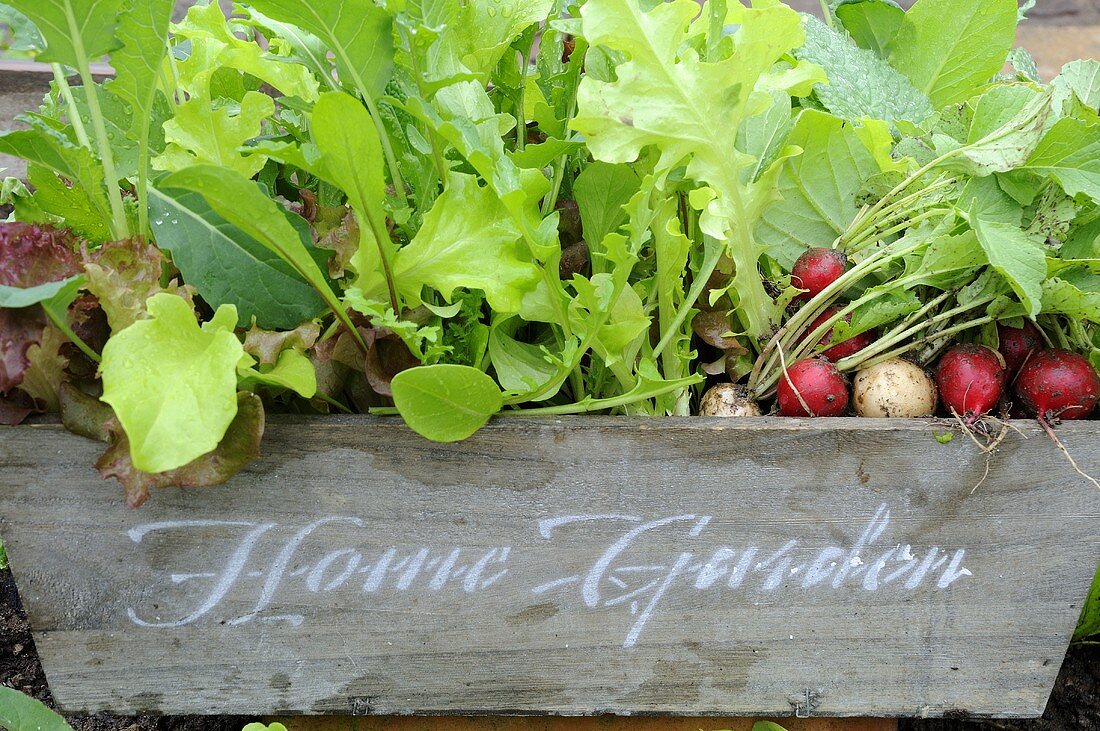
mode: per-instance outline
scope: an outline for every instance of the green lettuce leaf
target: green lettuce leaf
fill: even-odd
[[[131,462],[137,469],[153,473],[176,469],[216,448],[237,413],[237,366],[243,354],[243,347],[233,332],[238,317],[232,305],[223,305],[209,322],[199,325],[189,304],[178,296],[160,292],[146,303],[150,319],[138,321],[112,336],[105,346],[100,370],[103,382],[103,401],[112,406],[129,440]]]
[[[37,56],[38,61],[59,63],[74,67],[81,67],[91,59],[99,58],[118,47],[115,31],[122,0],[7,0],[7,4],[14,8],[33,22],[45,40],[46,46]]]
[[[503,403],[502,395],[494,380],[480,370],[466,366],[447,364],[438,364],[409,369],[395,375],[391,384],[394,402],[408,426],[427,439],[439,442],[454,442],[467,438],[487,423],[490,417],[501,410]]]
[[[857,45],[873,52],[881,58],[887,58],[894,38],[904,21],[905,10],[893,0],[841,0],[833,6],[833,13]]]

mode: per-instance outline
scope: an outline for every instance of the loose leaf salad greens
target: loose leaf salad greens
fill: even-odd
[[[223,482],[259,453],[265,413],[396,412],[418,433],[441,442],[468,438],[497,413],[692,415],[706,386],[721,381],[758,414],[776,398],[782,414],[842,414],[849,405],[847,373],[856,373],[853,408],[864,415],[913,415],[880,393],[874,370],[905,356],[916,378],[946,350],[984,346],[1011,356],[1007,333],[1034,332],[1033,350],[1048,344],[1100,362],[1100,62],[1074,61],[1050,84],[1039,80],[1027,51],[1012,48],[1021,13],[1015,0],[919,0],[907,13],[890,0],[834,0],[825,21],[802,15],[776,0],[670,0],[252,0],[225,16],[217,3],[195,6],[175,24],[170,0],[8,0],[1,13],[8,47],[52,66],[54,83],[42,106],[0,137],[0,152],[27,160],[26,181],[7,179],[0,188],[9,219],[0,228],[0,417],[14,424],[35,411],[58,410],[69,429],[108,442],[98,468],[121,481],[133,506],[158,486]],[[1023,400],[1044,423],[1091,412],[1095,396],[1071,406]],[[974,408],[969,381],[957,411],[972,420],[991,407]],[[92,74],[92,63],[108,60],[116,72],[105,81]]]

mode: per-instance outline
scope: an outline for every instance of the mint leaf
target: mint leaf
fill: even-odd
[[[906,14],[904,22],[894,38],[890,64],[910,79],[916,87],[928,95],[936,109],[964,101],[982,86],[990,82],[1002,68],[1014,44],[1017,21],[1017,0],[919,0]]]
[[[521,234],[494,193],[486,187],[481,187],[473,176],[457,174],[450,175],[445,190],[424,217],[423,225],[411,242],[399,251],[393,265],[393,272],[401,292],[415,301],[419,300],[422,287],[431,286],[450,301],[454,290],[460,287],[482,290],[491,307],[498,313],[514,313],[519,311],[524,294],[533,289],[541,273],[520,241]]]
[[[222,305],[212,320],[199,326],[190,306],[178,296],[160,292],[146,303],[150,319],[140,320],[112,336],[104,348],[100,370],[103,382],[103,400],[112,406],[130,442],[130,454],[134,467],[146,472],[160,472],[177,468],[216,448],[237,412],[237,366],[244,351],[233,331],[238,316],[231,305]]]
[[[218,215],[200,194],[190,191],[166,187],[149,191],[153,230],[160,248],[171,252],[173,262],[188,283],[214,308],[230,303],[237,308],[239,326],[247,326],[254,318],[259,327],[271,329],[291,329],[325,310],[325,303],[309,283],[276,253]]]
[[[815,96],[827,110],[842,118],[854,120],[870,117],[891,122],[902,120],[919,123],[934,112],[928,97],[904,76],[871,51],[853,45],[847,37],[831,29],[821,21],[811,16],[805,16],[806,42],[795,54],[799,59],[818,64],[825,70],[829,81],[815,87]]]
[[[395,405],[408,426],[427,439],[439,442],[454,442],[467,438],[487,423],[490,417],[500,411],[503,401],[499,388],[489,376],[477,369],[466,366],[447,364],[438,364],[409,369],[395,375],[391,383]]]

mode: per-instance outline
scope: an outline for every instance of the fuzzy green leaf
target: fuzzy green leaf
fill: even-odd
[[[401,371],[393,379],[391,385],[395,404],[408,426],[421,435],[433,441],[452,442],[467,438],[487,423],[490,417],[499,412],[503,404],[501,392],[492,378],[477,369],[466,366],[447,364],[438,364]]]
[[[223,305],[211,320],[200,327],[189,305],[179,296],[163,293],[155,295],[146,303],[150,319],[138,321],[113,336],[104,348],[101,369],[104,391],[101,399],[112,406],[128,438],[133,466],[145,472],[160,472],[180,467],[215,448],[237,412],[237,368],[244,351],[233,331],[238,317],[232,305]]]
[[[815,18],[809,16],[805,17],[806,42],[796,53],[798,58],[821,65],[828,75],[829,83],[815,87],[815,96],[826,109],[840,117],[855,120],[868,117],[890,121],[906,120],[917,124],[933,113],[928,97],[904,76],[871,51],[853,45],[845,35],[833,30]]]

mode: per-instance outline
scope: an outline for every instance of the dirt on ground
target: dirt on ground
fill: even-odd
[[[1053,695],[1042,719],[1023,721],[945,719],[941,720],[902,720],[898,731],[1100,731],[1100,645],[1071,647],[1062,668]],[[0,573],[0,684],[17,689],[53,706],[53,699],[35,649],[26,617],[20,604],[11,572],[3,569]],[[76,731],[239,731],[252,718],[232,716],[118,716],[105,714],[65,716]]]

